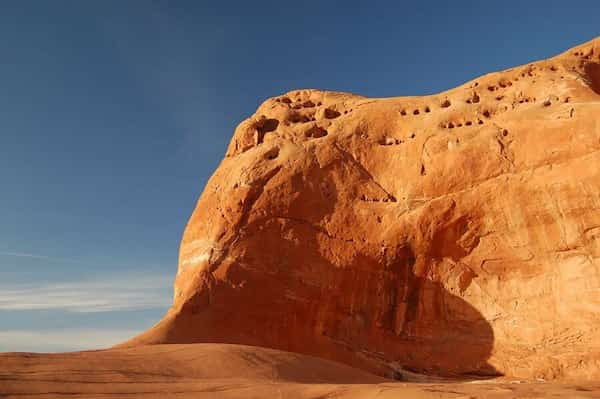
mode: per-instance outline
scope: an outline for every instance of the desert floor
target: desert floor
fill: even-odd
[[[491,380],[463,381],[431,380],[427,382],[392,382],[343,365],[303,355],[256,347],[220,344],[190,344],[186,345],[155,345],[130,348],[55,354],[9,353],[0,354],[0,398],[55,398],[59,397],[88,398],[142,397],[147,398],[379,398],[552,398],[557,397],[580,398],[600,398],[600,383],[520,381],[503,378]]]

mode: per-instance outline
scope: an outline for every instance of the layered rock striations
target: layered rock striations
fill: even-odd
[[[301,89],[265,101],[252,116],[238,125],[224,159],[206,186],[187,225],[182,240],[172,308],[157,326],[125,344],[217,342],[257,345],[320,356],[388,376],[398,376],[406,370],[437,375],[508,375],[526,378],[599,378],[600,372],[600,44],[600,37],[553,58],[481,77],[454,89],[431,96],[372,99],[345,93]]]

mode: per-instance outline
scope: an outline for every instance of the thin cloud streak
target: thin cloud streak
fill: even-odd
[[[79,261],[71,259],[64,258],[60,258],[37,254],[18,252],[14,252],[0,251],[0,256],[6,256],[24,258],[36,259],[41,260],[45,260],[56,261],[74,263],[80,263]]]
[[[86,329],[50,330],[16,330],[0,331],[0,352],[34,351],[53,352],[98,349],[107,348],[124,341],[136,335],[140,332],[135,330],[105,329]]]
[[[148,276],[128,273],[123,275],[115,275],[108,279],[98,280],[86,280],[54,283],[0,284],[0,311],[51,310],[59,310],[71,312],[88,313],[165,308],[170,304],[170,289],[173,277],[162,275]]]

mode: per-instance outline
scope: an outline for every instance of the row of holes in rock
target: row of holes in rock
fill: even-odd
[[[404,140],[391,137],[385,137],[381,139],[380,138],[379,144],[382,145],[387,146],[403,144],[405,142]],[[411,133],[411,135],[407,137],[410,139],[414,139],[417,135],[415,133]]]
[[[519,81],[520,78],[534,77],[538,75],[534,72],[537,70],[544,70],[544,68],[540,66],[532,64],[526,67],[521,73],[514,77],[514,81]],[[488,85],[487,90],[492,92],[500,89],[501,88],[507,88],[513,85],[513,83],[511,80],[503,79],[498,82],[498,85]],[[555,65],[551,65],[548,70],[555,72],[559,70]]]
[[[513,82],[510,80],[505,78],[501,78],[497,84],[491,84],[487,86],[487,90],[491,92],[496,91],[500,89],[504,89],[512,86]],[[527,66],[525,70],[518,75],[514,77],[514,81],[519,81],[519,77],[523,78],[528,76],[533,77],[535,76],[534,71],[539,69],[540,70],[545,69],[534,64]],[[553,72],[559,71],[558,70],[557,66],[551,65],[548,69]],[[473,86],[475,87],[479,86],[479,82],[475,82]]]
[[[465,126],[467,127],[476,125],[483,125],[484,121],[478,117],[476,122],[469,120],[463,122],[459,121],[457,122],[453,121],[449,121],[441,123],[439,127],[449,129],[457,128]],[[483,110],[481,114],[486,118],[492,118],[493,112],[487,109]]]
[[[468,104],[475,104],[480,102],[480,96],[476,92],[465,101]],[[450,100],[446,99],[440,104],[440,108],[448,108],[452,105],[451,104]],[[403,116],[409,115],[406,109],[402,109],[399,113]],[[431,112],[431,108],[428,106],[424,106],[426,107],[422,110],[426,113],[427,113]],[[419,109],[414,109],[412,112],[413,115],[420,115],[420,112],[421,113]]]
[[[533,65],[528,66],[526,69],[516,76],[514,77],[514,81],[518,81],[522,78],[531,77],[535,77],[539,75],[534,72],[538,70],[542,72],[545,68],[543,66]],[[552,72],[556,72],[560,70],[559,69],[558,67],[554,65],[550,65],[547,69]],[[564,79],[564,76],[560,76],[561,79]],[[534,82],[535,84],[535,79]]]
[[[592,48],[585,53],[582,51],[577,51],[572,54],[575,56],[580,57],[584,59],[585,60],[589,60],[593,58],[594,53],[594,49]],[[599,53],[597,58],[600,60],[600,53]]]
[[[257,144],[261,144],[263,142],[265,134],[276,130],[280,122],[276,119],[263,117],[263,118],[256,122],[254,126],[256,130],[257,138]],[[305,131],[305,137],[314,138],[318,138],[326,136],[328,134],[327,130],[316,125]]]
[[[513,86],[513,81],[502,79],[495,85],[488,85],[486,90],[492,92]],[[531,65],[525,71],[520,74],[520,77],[524,77],[528,76],[532,77],[536,75],[532,72],[539,67]],[[465,101],[468,104],[475,104],[480,102],[480,96],[476,93],[472,93],[474,94]],[[410,113],[414,115],[420,115],[421,111],[417,108],[410,112],[403,108],[400,112],[401,116],[406,116]],[[451,106],[451,102],[447,99],[440,104],[440,108],[447,108]],[[558,67],[551,65],[548,69],[554,72],[558,71]],[[429,106],[425,106],[424,113],[428,113],[432,111]],[[498,96],[494,98],[499,101],[505,96]],[[522,101],[518,101],[521,103],[530,101],[527,98]],[[480,84],[475,81],[474,86],[476,87]],[[519,77],[516,77],[515,80],[518,81]],[[575,53],[576,56],[579,53]]]
[[[292,123],[305,123],[313,121],[316,121],[315,113],[311,113],[307,115],[304,115],[298,112],[292,112],[288,118],[288,121]],[[329,119],[334,119],[340,116],[342,114],[335,110],[330,108],[326,108],[323,113],[324,118]],[[346,114],[350,111],[344,111],[344,114]]]
[[[510,81],[502,80],[500,81],[499,81],[497,85],[488,85],[487,88],[488,91],[493,92],[498,90],[502,88],[502,89],[510,87],[513,83]]]
[[[474,126],[475,122],[468,120],[463,123],[464,122],[455,122],[451,121],[443,123],[439,126],[442,128],[449,129],[459,128],[465,126],[465,127]],[[476,124],[479,125],[483,125],[484,121],[480,119],[478,119]]]
[[[302,100],[296,100],[299,102],[291,106],[292,109],[312,108],[321,106],[322,104],[321,102],[313,103],[310,99],[304,102],[300,102]],[[324,110],[324,117],[328,119],[334,119],[340,116],[341,114],[340,112],[332,108],[329,107]],[[285,103],[290,105],[292,101],[287,97],[278,98],[274,101]],[[352,111],[352,109],[343,111],[344,115]]]
[[[305,132],[305,137],[310,138],[319,138],[327,136],[328,133],[327,130],[318,126],[314,126]],[[277,158],[279,154],[279,150],[276,146],[268,151],[264,154],[264,158],[269,160],[273,160]]]
[[[440,104],[440,108],[447,108],[451,106],[451,102],[447,99]],[[410,113],[405,109],[401,109],[400,112],[401,116],[406,116]],[[423,109],[424,114],[425,113],[429,113],[431,112],[431,108],[429,106],[425,106]],[[420,115],[421,111],[417,108],[418,109],[414,109],[411,113],[414,115]]]
[[[290,107],[297,109],[304,108],[312,108],[316,106],[320,106],[323,104],[320,102],[314,103],[310,100],[304,101],[303,103],[300,99],[296,99],[296,104]],[[289,105],[292,104],[292,100],[290,98],[286,97],[281,97],[283,98],[276,98],[275,101],[278,102],[284,103]]]
[[[512,86],[512,81],[501,80],[498,84],[498,86],[492,85],[488,86],[488,91],[494,91],[498,89],[498,87],[502,88],[506,88]],[[474,92],[465,102],[468,104],[475,104],[480,102],[480,97],[478,93]],[[450,100],[446,99],[440,104],[440,108],[450,108],[451,104]],[[401,109],[400,114],[404,116],[408,115],[407,109]],[[420,115],[420,110],[415,108],[412,112],[413,115]],[[425,106],[424,111],[426,113],[432,112],[429,106]],[[475,82],[474,86],[478,86],[479,82]]]

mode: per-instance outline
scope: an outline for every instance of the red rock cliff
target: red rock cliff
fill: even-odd
[[[207,185],[187,225],[181,244],[173,307],[158,325],[125,345],[156,343],[219,342],[259,345],[321,356],[387,375],[403,370],[447,375],[500,373],[523,377],[566,378],[573,376],[600,378],[600,42],[599,38],[553,58],[481,77],[452,90],[431,96],[373,99],[345,93],[299,90],[265,101],[253,116],[238,125],[225,157]]]

